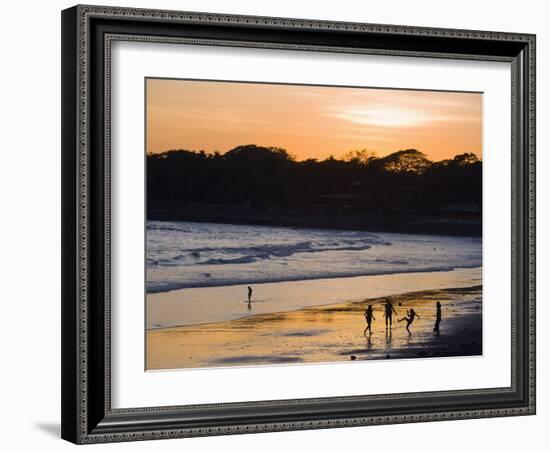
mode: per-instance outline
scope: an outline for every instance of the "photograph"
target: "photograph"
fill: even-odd
[[[144,81],[145,97],[146,218],[145,229],[145,370],[157,370],[321,363],[357,364],[374,360],[483,356],[482,204],[483,170],[483,92],[419,90],[370,86],[345,86],[147,77]]]
[[[39,113],[35,135],[56,138],[51,146],[37,145],[34,158],[28,151],[29,105],[20,98],[36,70],[25,63],[6,93],[14,96],[13,116],[24,118],[6,155],[23,155],[23,164],[9,164],[10,189],[43,175],[61,192],[57,220],[36,213],[34,206],[51,210],[51,201],[15,200],[20,212],[29,204],[32,216],[4,221],[47,244],[60,244],[60,264],[40,263],[36,283],[20,239],[10,239],[18,257],[6,259],[23,271],[5,298],[24,308],[7,323],[10,338],[21,336],[21,319],[32,317],[41,347],[58,347],[59,358],[37,346],[36,333],[27,333],[32,346],[7,361],[29,360],[16,377],[56,364],[36,386],[57,385],[34,398],[61,394],[48,416],[42,408],[35,409],[37,437],[58,423],[61,439],[76,444],[131,442],[146,447],[154,440],[189,439],[191,446],[207,437],[230,447],[273,448],[313,445],[333,448],[345,441],[387,446],[389,424],[394,445],[426,449],[426,435],[450,448],[476,447],[487,436],[500,436],[499,447],[525,447],[525,435],[536,437],[544,418],[537,415],[537,313],[537,253],[537,213],[536,164],[538,88],[536,83],[538,34],[549,35],[542,14],[532,14],[533,7],[494,16],[495,2],[444,14],[435,0],[427,8],[399,0],[400,7],[372,3],[367,10],[335,3],[327,11],[294,1],[291,8],[251,4],[245,8],[218,2],[207,7],[161,2],[154,10],[145,5],[62,5],[58,28],[43,11],[33,24],[42,37],[17,54],[49,55],[47,49],[58,48],[61,71],[44,71],[47,99],[36,107],[58,105],[60,114]],[[48,281],[60,290],[60,309],[41,301]],[[11,301],[28,294],[27,286],[37,288],[39,313],[28,315],[29,300]],[[45,227],[61,225],[55,240],[36,233],[37,217]],[[23,420],[13,437],[32,436]],[[44,183],[30,183],[34,197],[43,195]],[[61,144],[60,159],[43,150]],[[14,390],[13,403],[19,408],[22,396]],[[50,259],[55,249],[33,254]],[[47,169],[47,160],[61,167]]]

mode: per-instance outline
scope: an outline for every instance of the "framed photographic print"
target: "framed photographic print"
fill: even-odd
[[[76,6],[62,12],[62,185],[63,189],[62,372],[62,437],[76,443],[88,443],[535,414],[535,35],[89,6]]]

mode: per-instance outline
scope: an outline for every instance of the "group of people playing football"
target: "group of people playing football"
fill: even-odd
[[[391,330],[393,314],[398,314],[390,300],[386,298],[384,305],[384,313],[386,330]],[[399,322],[406,321],[406,329],[409,335],[412,335],[410,328],[415,319],[420,317],[412,307],[406,311],[406,315],[397,321]],[[369,304],[364,314],[366,320],[367,326],[364,331],[365,336],[367,332],[372,335],[372,321],[375,320],[373,305]],[[439,335],[439,328],[441,320],[441,303],[437,300],[436,307],[436,320],[433,331]]]

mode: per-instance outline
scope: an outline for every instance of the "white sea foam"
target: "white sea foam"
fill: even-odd
[[[482,260],[481,238],[363,232],[240,225],[183,222],[159,222],[149,221],[147,225],[147,289],[149,293],[170,291],[183,288],[205,287],[347,277],[366,275],[448,271],[458,268],[471,268],[481,266]]]

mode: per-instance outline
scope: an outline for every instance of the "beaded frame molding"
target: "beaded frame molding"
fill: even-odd
[[[353,426],[535,414],[535,35],[281,18],[227,15],[78,5],[62,12],[62,437],[77,444]],[[512,196],[511,224],[512,228],[512,292],[511,386],[500,388],[216,404],[126,409],[111,408],[110,297],[110,87],[111,44],[115,41],[129,41],[292,50],[387,55],[510,62],[511,66]]]

